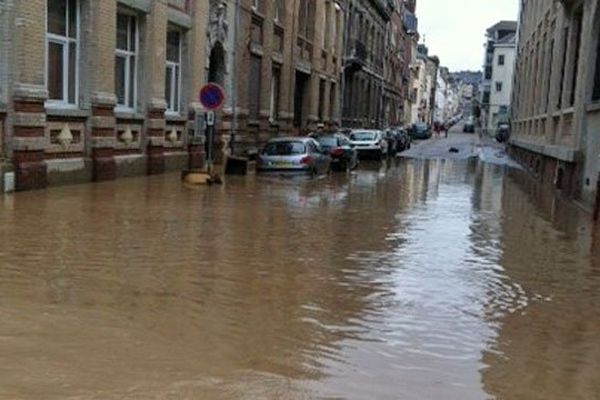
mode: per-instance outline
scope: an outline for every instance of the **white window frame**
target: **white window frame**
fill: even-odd
[[[166,113],[174,115],[179,115],[181,112],[182,94],[181,96],[182,80],[182,72],[181,68],[182,60],[182,47],[183,31],[179,30],[175,30],[179,33],[179,62],[174,62],[166,59],[166,69],[165,73],[171,73],[171,80],[170,99],[165,99],[167,103],[167,108]],[[177,107],[172,107],[176,100]],[[174,95],[176,87],[177,91],[177,96]],[[174,80],[175,76],[179,79]],[[176,81],[178,85],[174,85]]]
[[[273,0],[273,21],[278,24],[282,23],[281,22],[281,17],[280,13],[282,12],[282,5],[281,0]]]
[[[80,45],[79,41],[80,35],[80,9],[81,5],[79,0],[67,0],[65,19],[65,30],[66,36],[48,32],[48,19],[47,4],[45,4],[45,53],[45,58],[44,81],[46,89],[48,88],[49,44],[54,43],[62,46],[63,60],[63,99],[47,99],[45,104],[63,108],[77,108],[79,104],[79,65]],[[69,99],[69,49],[71,43],[75,43],[75,55],[74,102],[70,104]],[[69,30],[68,1],[76,1],[76,37],[72,38],[68,36]]]
[[[121,57],[125,58],[125,99],[124,104],[117,103],[119,100],[117,95],[117,100],[116,111],[120,111],[131,112],[137,110],[138,90],[138,71],[140,59],[139,54],[139,45],[140,41],[139,37],[140,23],[138,15],[134,13],[126,12],[119,10],[115,16],[116,19],[119,14],[129,17],[129,25],[131,22],[131,18],[135,18],[135,51],[119,49],[116,44],[115,49],[115,57]],[[133,107],[129,106],[130,102],[130,86],[133,82],[130,82],[131,75],[130,70],[132,56],[135,60],[133,76],[134,76],[133,89]],[[131,38],[129,30],[132,27],[128,26],[128,31],[127,38],[128,48],[131,48],[130,43]],[[117,92],[117,88],[115,88],[115,93]]]

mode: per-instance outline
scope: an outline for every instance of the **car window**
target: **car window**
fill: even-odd
[[[318,140],[318,142],[322,145],[320,146],[333,147],[338,145],[338,139],[335,137],[328,136],[326,137],[320,137]]]
[[[376,140],[377,134],[374,132],[364,132],[359,131],[355,132],[352,132],[350,135],[351,140],[358,141],[371,141]]]
[[[269,143],[265,146],[264,153],[265,155],[274,156],[283,156],[298,155],[305,154],[305,146],[302,142],[296,141],[278,141]]]

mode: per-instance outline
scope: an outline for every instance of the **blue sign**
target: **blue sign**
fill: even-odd
[[[199,100],[200,102],[207,110],[212,111],[220,109],[223,105],[225,100],[225,95],[223,89],[219,85],[212,83],[208,83],[200,89]]]

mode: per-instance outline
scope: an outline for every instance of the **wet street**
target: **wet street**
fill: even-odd
[[[397,159],[383,165],[366,163],[349,175],[337,174],[314,181],[255,177],[228,177],[225,186],[197,188],[183,187],[178,174],[58,188],[6,196],[0,202],[0,355],[0,399],[415,399],[469,400],[476,399],[545,400],[600,399],[600,231],[591,225],[589,215],[538,188],[519,171],[475,158],[425,159]],[[444,141],[432,141],[410,151],[433,154],[432,145],[446,151]],[[479,152],[476,143],[457,135],[473,153]]]

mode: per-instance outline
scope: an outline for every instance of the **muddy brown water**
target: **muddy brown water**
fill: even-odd
[[[600,238],[584,213],[543,192],[517,173],[508,174],[504,168],[475,162],[441,161],[403,161],[387,167],[366,166],[348,176],[340,175],[314,181],[232,177],[221,187],[190,189],[182,186],[177,175],[127,179],[110,183],[64,187],[3,197],[0,206],[0,399],[8,399],[520,399],[600,399]]]

